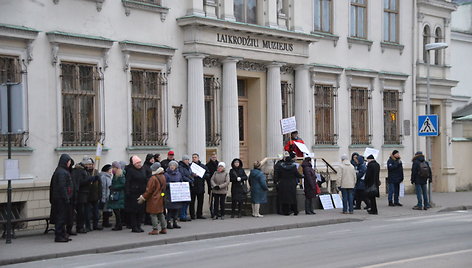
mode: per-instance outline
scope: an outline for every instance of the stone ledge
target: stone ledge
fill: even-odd
[[[361,38],[353,37],[347,37],[347,40],[349,49],[351,49],[352,45],[353,44],[366,45],[368,47],[368,51],[370,51],[373,43],[373,41]]]

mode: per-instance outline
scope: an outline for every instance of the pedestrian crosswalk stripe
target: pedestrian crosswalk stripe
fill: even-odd
[[[422,127],[420,129],[419,133],[436,133],[437,131],[431,121],[429,117],[426,117],[425,121],[423,123]]]

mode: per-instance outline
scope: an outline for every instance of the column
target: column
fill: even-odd
[[[222,103],[222,156],[221,160],[226,162],[229,171],[229,165],[234,158],[239,158],[239,139],[238,108],[237,78],[236,63],[241,59],[230,57],[223,60],[223,70]]]
[[[295,114],[299,135],[304,141],[308,149],[312,150],[313,140],[313,114],[314,114],[312,109],[313,105],[313,94],[311,94],[311,86],[310,79],[309,66],[305,65],[300,65],[295,68]]]
[[[222,0],[223,2],[223,6],[222,19],[229,21],[236,21],[235,17],[234,16],[234,4],[233,0]]]
[[[187,15],[192,15],[205,16],[205,14],[203,6],[203,0],[191,0],[190,2],[191,4],[190,9],[187,11]]]
[[[188,59],[187,80],[188,96],[187,109],[187,154],[198,153],[201,159],[206,159],[206,149],[205,126],[204,89],[203,59],[206,55],[198,54],[189,54],[184,56]]]
[[[280,125],[280,121],[282,118],[282,106],[281,85],[281,81],[280,68],[283,64],[275,62],[268,65],[267,68],[268,69],[267,74],[267,157],[275,157],[283,151],[283,137],[281,133]]]

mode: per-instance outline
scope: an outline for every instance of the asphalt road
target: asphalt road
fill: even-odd
[[[250,268],[255,267],[384,267],[472,267],[472,213],[468,211],[447,212],[433,215],[372,220],[367,221],[255,234],[196,241],[128,250],[110,253],[86,255],[11,265],[7,267],[82,267],[86,268],[105,267],[188,267],[218,268],[225,267]]]

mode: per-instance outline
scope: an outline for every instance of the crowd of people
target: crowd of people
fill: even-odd
[[[250,194],[253,217],[264,217],[260,213],[260,205],[267,203],[267,195],[268,189],[266,176],[261,170],[261,163],[256,160],[248,177],[243,167],[243,162],[236,157],[228,168],[224,162],[219,162],[214,153],[206,164],[202,163],[198,154],[194,153],[191,157],[183,155],[180,161],[174,160],[174,151],[169,151],[166,159],[161,161],[159,154],[148,154],[144,162],[136,155],[132,156],[128,162],[118,161],[103,165],[100,172],[96,169],[94,159],[85,156],[80,163],[75,164],[72,158],[66,154],[61,155],[58,165],[52,177],[50,186],[51,222],[55,224],[55,242],[67,242],[71,240],[70,236],[108,228],[114,231],[120,231],[126,228],[137,234],[143,232],[142,223],[153,225],[149,235],[166,234],[169,229],[181,229],[179,223],[199,219],[205,219],[203,208],[205,193],[209,194],[211,219],[224,221],[226,196],[231,185],[231,217],[242,217],[242,206]],[[277,195],[276,201],[277,213],[284,215],[298,215],[297,186],[302,186],[305,194],[305,215],[315,215],[313,201],[320,190],[322,180],[315,170],[315,162],[309,157],[305,157],[301,165],[301,173],[294,160],[297,152],[287,152],[283,159],[274,164],[273,179]],[[367,158],[367,165],[363,156],[353,152],[350,162],[345,154],[341,156],[341,166],[338,173],[338,185],[342,194],[343,212],[352,214],[355,209],[360,209],[363,201],[369,214],[378,214],[376,199],[379,195],[380,182],[379,178],[380,166],[371,154]],[[425,210],[429,207],[426,190],[426,183],[431,180],[431,170],[422,153],[418,151],[413,159],[411,181],[415,186],[419,203],[412,209]],[[389,206],[403,206],[399,202],[399,185],[403,180],[403,168],[398,151],[394,150],[387,163],[388,175],[388,194]],[[174,201],[171,196],[170,183],[187,182],[190,190],[190,201]],[[199,176],[192,171],[191,165],[197,165],[206,172]],[[115,226],[111,225],[110,218],[115,215]]]

